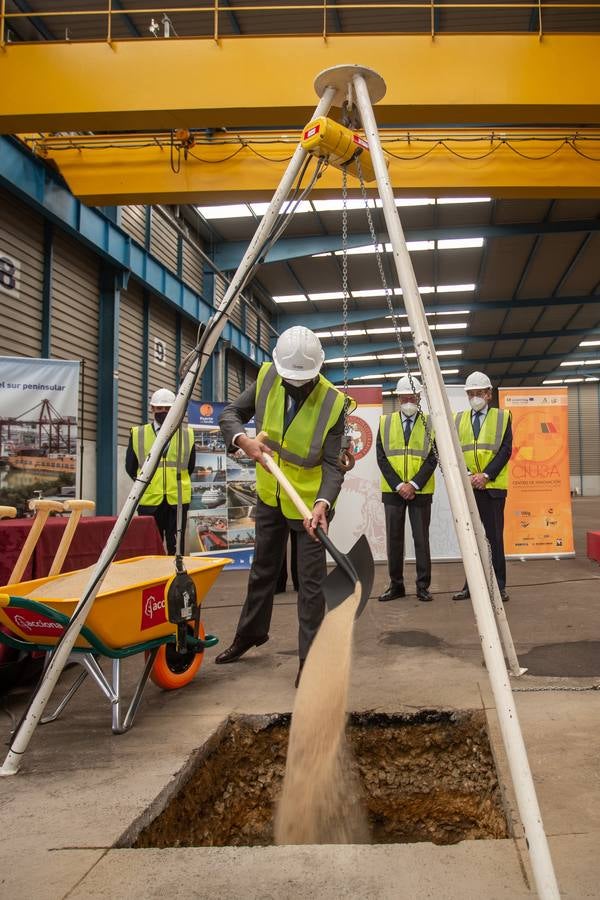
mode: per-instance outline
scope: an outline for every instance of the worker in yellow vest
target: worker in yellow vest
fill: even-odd
[[[381,417],[376,446],[377,459],[381,474],[382,499],[385,510],[388,566],[390,583],[379,597],[379,601],[388,601],[406,596],[404,580],[404,540],[407,508],[415,546],[417,596],[420,601],[427,602],[434,600],[429,590],[431,579],[431,560],[429,540],[429,531],[434,484],[434,472],[437,462],[433,447],[433,434],[428,415],[420,413],[418,407],[422,387],[417,377],[405,375],[398,382],[396,390],[400,404],[400,410]]]
[[[249,577],[248,590],[233,642],[230,647],[216,657],[217,664],[233,663],[253,647],[262,645],[268,640],[275,588],[281,567],[289,530],[296,532],[298,573],[299,659],[298,683],[306,656],[324,615],[325,604],[321,585],[326,575],[325,549],[316,537],[315,530],[318,525],[326,531],[344,476],[338,465],[343,434],[344,395],[320,374],[325,354],[316,335],[305,326],[293,326],[280,335],[273,353],[273,363],[262,364],[256,381],[223,411],[219,424],[229,451],[240,449],[257,462],[257,502],[254,557]],[[312,512],[312,518],[303,520],[293,504],[262,462],[262,452],[271,454]],[[257,432],[266,431],[269,437],[264,443],[247,435],[243,427],[254,415]]]
[[[191,498],[191,476],[195,467],[194,433],[192,429],[184,426],[181,455],[179,451],[179,432],[174,435],[166,447],[156,471],[145,491],[138,507],[138,514],[154,516],[161,537],[166,544],[167,553],[173,556],[176,552],[177,512],[179,488],[181,492],[182,514],[182,528],[181,553],[185,552],[185,536],[187,513]],[[144,425],[133,427],[126,453],[125,470],[133,480],[137,477],[145,459],[153,446],[158,432],[175,400],[175,395],[170,389],[162,388],[153,393],[150,402],[152,421]]]
[[[503,539],[504,513],[508,483],[508,465],[512,451],[512,432],[510,411],[491,407],[492,395],[492,386],[488,376],[481,372],[473,372],[468,376],[464,387],[468,397],[470,409],[456,414],[455,421],[459,438],[481,520],[491,549],[492,563],[502,598],[505,602],[510,599],[506,591],[506,564]],[[470,595],[467,583],[452,598],[457,601],[468,599]]]

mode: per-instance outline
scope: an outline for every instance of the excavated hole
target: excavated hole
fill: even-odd
[[[483,712],[477,711],[448,712],[427,709],[412,716],[371,713],[351,714],[347,731],[368,812],[373,843],[405,843],[429,841],[439,844],[452,844],[465,839],[495,839],[507,837],[508,832]],[[284,773],[290,718],[287,713],[267,716],[229,718],[216,741],[209,742],[183,770],[178,784],[155,802],[122,839],[119,846],[154,847],[269,845],[273,843],[273,810]]]

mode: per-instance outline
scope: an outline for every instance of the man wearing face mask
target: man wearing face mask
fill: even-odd
[[[512,451],[512,432],[510,411],[490,406],[492,398],[492,386],[488,376],[480,372],[473,372],[468,376],[464,387],[469,400],[470,409],[456,414],[455,420],[458,433],[479,513],[491,550],[493,567],[502,598],[505,602],[510,599],[506,591],[506,564],[503,541],[504,513],[508,482],[508,464]],[[470,597],[467,583],[452,597],[458,602]]]
[[[138,515],[154,515],[162,540],[166,543],[167,554],[172,555],[176,553],[177,511],[178,497],[178,474],[181,483],[182,517],[182,529],[181,552],[185,552],[185,536],[187,513],[191,498],[191,475],[195,467],[194,435],[192,428],[183,426],[183,448],[179,455],[179,433],[173,436],[164,451],[156,472],[145,490],[138,507]],[[135,479],[154,443],[158,432],[175,400],[175,393],[165,388],[153,392],[150,402],[152,422],[132,428],[126,455],[125,468],[130,478]]]
[[[232,645],[216,657],[217,664],[233,663],[251,649],[268,641],[273,605],[273,598],[284,555],[289,530],[295,531],[297,546],[299,641],[299,668],[296,686],[307,654],[324,615],[325,603],[321,587],[326,571],[325,549],[316,537],[315,530],[318,525],[325,531],[344,477],[337,465],[343,436],[344,395],[320,374],[324,353],[316,334],[303,326],[293,326],[280,335],[273,353],[273,363],[262,364],[257,380],[224,410],[219,423],[229,452],[238,447],[257,462],[257,501],[255,546],[246,599]],[[303,521],[294,505],[262,462],[262,452],[271,454],[312,512],[311,518]],[[243,427],[254,415],[257,431],[266,431],[269,437],[264,443],[247,435]]]
[[[406,596],[403,571],[404,559],[404,534],[407,508],[415,545],[417,598],[427,603],[434,599],[429,590],[431,581],[431,561],[429,541],[429,530],[434,484],[434,472],[437,462],[433,447],[433,435],[427,415],[419,414],[418,403],[422,387],[417,377],[405,375],[398,381],[396,392],[399,396],[401,410],[381,417],[376,446],[377,459],[381,474],[382,499],[385,509],[388,565],[390,583],[378,600],[383,602]]]

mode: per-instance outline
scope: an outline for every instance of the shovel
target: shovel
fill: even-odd
[[[328,611],[333,610],[353,594],[356,586],[360,586],[360,599],[355,618],[360,616],[370,595],[374,578],[374,561],[366,536],[362,535],[347,554],[343,554],[333,543],[320,526],[316,530],[316,534],[336,563],[335,568],[328,574],[323,583],[322,588]],[[262,458],[270,473],[274,476],[303,518],[312,518],[311,512],[296,490],[274,460],[269,454],[263,453]],[[257,440],[264,442],[269,436],[264,432],[257,434]]]

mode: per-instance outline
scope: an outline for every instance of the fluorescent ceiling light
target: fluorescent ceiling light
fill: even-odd
[[[460,198],[449,197],[445,198],[437,198],[437,205],[461,204],[478,203],[491,202],[492,197],[468,197]]]
[[[365,329],[349,329],[345,332],[348,336],[352,336],[365,335]],[[344,330],[337,330],[335,331],[331,331],[331,337],[344,337]]]
[[[577,360],[561,362],[560,365],[562,367],[575,367],[581,365],[595,365],[600,364],[600,358],[595,359]]]
[[[458,284],[442,285],[438,285],[437,290],[438,293],[461,292],[471,292],[475,290],[476,285],[473,282],[468,284]]]
[[[600,380],[598,377],[594,376],[589,376],[585,378],[586,383],[587,382],[596,382]]]
[[[269,207],[269,202],[253,202],[246,204],[234,204],[207,206],[196,206],[197,211],[206,219],[248,218],[253,215],[263,216]],[[435,205],[466,204],[490,202],[490,197],[453,198],[452,197],[434,199],[430,198],[399,198],[395,200],[395,205],[400,208],[428,206]],[[310,213],[313,207],[318,212],[341,211],[343,207],[342,199],[319,200],[301,201],[297,206],[296,213]],[[359,210],[365,208],[365,201],[361,199],[347,199],[347,210]],[[368,208],[382,208],[382,200],[378,199],[368,199]],[[288,213],[290,208],[290,200],[283,206],[279,214]]]
[[[580,348],[581,347],[592,346],[600,346],[600,340],[590,340],[588,341],[583,341],[579,343]]]
[[[247,204],[232,204],[230,205],[200,207],[196,207],[199,213],[207,220],[214,219],[244,218],[252,216],[252,212]]]
[[[307,297],[304,295],[297,294],[299,295],[289,295],[273,296],[272,298],[274,302],[280,304],[298,302],[308,302]]]
[[[312,208],[309,201],[301,201],[294,206],[293,201],[286,201],[282,206],[278,214],[288,214],[293,210],[298,213],[304,213],[311,212]],[[250,203],[249,206],[254,214],[261,217],[265,215],[270,205],[267,201],[262,203]]]
[[[450,323],[441,323],[433,324],[429,325],[430,330],[435,331],[443,331],[457,329],[465,329],[469,326],[467,322],[452,322]]]
[[[577,378],[568,378],[564,379],[564,383],[576,383],[583,382],[585,378],[579,377]]]
[[[343,201],[340,199],[332,199],[328,200],[313,200],[313,206],[317,212],[340,211],[343,209]],[[347,210],[365,209],[365,203],[363,199],[347,199]],[[375,201],[371,199],[367,201],[370,209],[375,208]]]
[[[555,384],[561,384],[563,383],[563,379],[547,379],[542,382],[542,384],[546,385]]]
[[[371,361],[376,361],[377,357],[373,354],[369,354],[371,355],[353,356],[348,359],[348,363]],[[339,357],[337,358],[332,358],[324,361],[327,364],[338,364],[344,362],[344,357]]]
[[[456,249],[479,248],[483,246],[484,241],[483,237],[473,237],[475,238],[451,239],[446,239],[437,241],[437,245],[438,249]]]
[[[312,293],[308,294],[310,301],[343,299],[344,295],[342,291],[330,291],[332,292]]]

